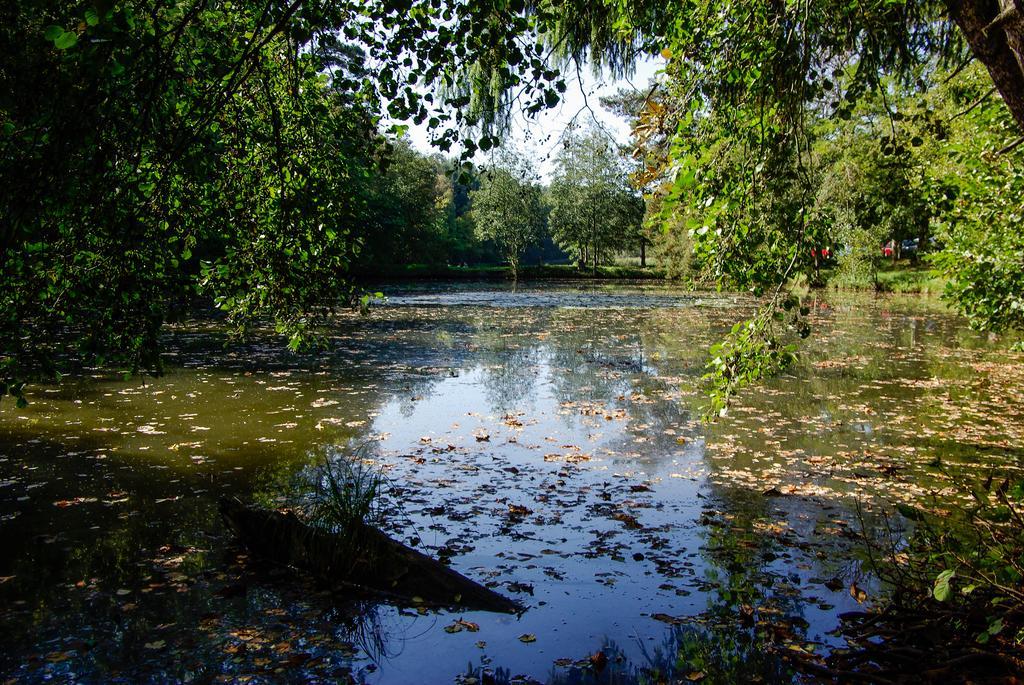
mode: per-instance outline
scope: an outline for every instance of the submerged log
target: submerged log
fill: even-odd
[[[375,528],[361,524],[342,535],[312,527],[290,512],[284,513],[251,507],[234,498],[221,498],[218,508],[226,524],[252,552],[276,562],[300,568],[336,585],[349,587],[358,586],[395,600],[439,606],[458,606],[468,609],[521,614],[521,605],[460,574],[441,563],[389,537]]]

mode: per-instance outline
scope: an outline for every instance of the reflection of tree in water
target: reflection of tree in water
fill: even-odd
[[[637,347],[627,343],[615,333],[621,323],[610,311],[574,310],[558,310],[552,313],[548,327],[551,333],[548,362],[552,368],[552,391],[558,402],[613,399],[628,391],[630,386],[628,375],[642,370]]]
[[[704,540],[700,553],[706,562],[702,590],[708,593],[708,607],[701,615],[708,625],[732,631],[731,638],[756,651],[783,653],[790,649],[802,650],[808,642],[808,611],[815,603],[820,608],[832,609],[810,594],[804,586],[810,576],[824,579],[857,577],[861,573],[850,540],[830,540],[827,555],[814,554],[809,532],[830,518],[819,504],[796,498],[768,497],[745,488],[713,487],[713,496],[700,521]],[[823,625],[812,626],[820,632]]]
[[[527,336],[519,331],[502,331],[478,335],[475,341],[478,346],[477,359],[480,365],[482,382],[490,410],[495,413],[526,409],[524,405],[534,403],[536,396],[536,386],[541,377],[541,345],[535,338]]]
[[[678,394],[676,379],[667,382],[658,376],[658,371],[646,349],[649,330],[654,321],[635,312],[577,312],[559,311],[553,317],[553,329],[559,332],[557,339],[551,339],[549,362],[552,367],[552,392],[560,403],[587,401],[603,402],[607,409],[626,409],[625,425],[616,424],[616,439],[607,447],[631,462],[653,466],[680,449],[678,437],[691,437],[681,429],[691,421],[692,413],[685,403],[665,398]],[[565,416],[566,422],[574,420],[571,416]]]
[[[716,488],[700,522],[704,539],[701,549],[705,571],[698,588],[707,596],[707,608],[697,616],[659,616],[660,620],[675,624],[653,648],[639,641],[639,656],[630,657],[625,649],[608,639],[596,653],[583,653],[572,663],[556,664],[544,682],[557,685],[625,685],[669,682],[738,683],[790,683],[795,675],[786,655],[792,646],[801,648],[807,644],[810,625],[805,616],[807,603],[814,600],[805,598],[793,573],[786,540],[766,533],[766,527],[778,519],[780,502],[740,489]],[[506,669],[470,666],[459,682],[508,683],[517,682]],[[813,564],[826,565],[809,554],[800,558]],[[833,569],[818,569],[826,577]]]
[[[309,579],[253,559],[211,531],[217,529],[209,509],[196,499],[172,506],[175,513],[159,518],[151,507],[111,524],[104,536],[76,545],[59,565],[61,573],[49,574],[37,555],[30,573],[18,574],[40,586],[32,604],[15,607],[8,602],[0,620],[5,640],[0,672],[27,681],[212,682],[220,676],[231,680],[262,674],[276,682],[301,683],[327,675],[341,682],[363,682],[362,664],[396,648],[383,639],[374,608],[354,605],[332,607],[329,599]],[[54,657],[45,665],[35,653],[43,648]],[[75,586],[61,581],[69,577],[83,579]]]
[[[409,419],[416,413],[419,404],[434,397],[438,386],[448,374],[442,375],[436,372],[430,373],[418,373],[408,372],[403,374],[395,387],[391,389],[391,400],[397,404],[400,415],[405,419]]]
[[[618,439],[609,446],[613,451],[626,457],[633,463],[653,467],[663,463],[665,459],[683,449],[681,440],[685,442],[703,436],[703,428],[695,423],[696,412],[681,401],[671,401],[664,399],[664,395],[675,390],[673,386],[656,377],[641,376],[632,380],[631,395],[626,395],[629,399],[626,429]],[[644,440],[640,445],[635,442],[636,437]]]
[[[174,470],[160,463],[139,468],[135,457],[105,453],[96,461],[96,452],[108,448],[103,435],[77,440],[73,454],[65,444],[34,439],[34,457],[40,479],[23,483],[36,499],[61,506],[41,506],[18,517],[19,526],[0,526],[0,538],[7,553],[0,569],[8,581],[0,584],[0,633],[6,637],[0,655],[0,672],[34,680],[53,678],[167,682],[200,681],[259,668],[256,662],[285,663],[290,671],[274,681],[305,682],[304,667],[347,669],[359,652],[360,639],[370,648],[373,630],[346,639],[355,644],[350,656],[316,660],[336,641],[334,624],[320,621],[320,611],[309,600],[319,589],[276,568],[254,564],[222,528],[215,506],[218,495],[228,493],[273,503],[284,491],[282,486],[331,448],[317,444],[303,457],[253,463],[248,470],[227,469],[215,459],[185,468],[173,462]],[[35,655],[43,648],[56,657],[48,664]]]
[[[807,603],[790,563],[772,563],[789,559],[790,552],[785,539],[771,534],[772,526],[777,525],[773,500],[741,489],[716,488],[711,501],[715,506],[706,508],[700,521],[704,540],[700,553],[706,562],[700,589],[706,593],[708,605],[698,618],[701,627],[684,631],[678,645],[679,662],[688,661],[688,667],[706,674],[705,682],[752,682],[758,676],[762,682],[790,682],[789,669],[780,655],[793,647],[800,648],[806,643],[809,624],[805,617]]]
[[[543,682],[547,685],[650,685],[656,683],[699,682],[711,685],[761,683],[771,684],[792,682],[792,672],[781,657],[766,650],[751,632],[735,624],[719,624],[703,625],[677,625],[669,629],[660,643],[652,649],[640,642],[640,656],[633,661],[615,641],[606,640],[598,650],[569,664],[556,664]],[[494,685],[529,684],[540,682],[515,676],[507,668],[470,665],[455,683],[490,683]]]

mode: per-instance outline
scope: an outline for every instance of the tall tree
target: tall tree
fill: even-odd
[[[635,245],[639,235],[643,213],[643,202],[631,186],[620,155],[608,138],[595,130],[585,134],[568,136],[556,159],[556,170],[548,192],[551,211],[549,219],[550,230],[557,244],[572,255],[581,267],[589,263],[596,274],[598,265],[611,257],[614,251],[629,245]]]
[[[384,157],[382,168],[372,180],[372,198],[367,228],[360,261],[363,267],[371,270],[382,265],[443,262],[447,255],[448,225],[452,195],[452,185],[441,161],[416,152],[405,139],[395,143]]]
[[[541,199],[541,191],[534,174],[523,159],[509,153],[503,153],[497,166],[489,169],[482,174],[479,188],[470,193],[471,210],[470,216],[474,222],[476,234],[480,239],[494,241],[509,264],[514,278],[518,277],[522,252],[529,246],[538,243],[542,236],[545,225],[545,214]]]

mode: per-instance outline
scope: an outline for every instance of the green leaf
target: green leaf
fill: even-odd
[[[61,26],[51,25],[44,30],[44,36],[47,41],[55,41],[62,36],[65,32]]]
[[[98,25],[100,20],[98,15],[95,9],[88,9],[85,13],[85,18],[87,25],[92,26]]]
[[[72,32],[65,32],[54,41],[54,46],[60,50],[66,50],[77,44],[78,40],[78,35]]]
[[[955,570],[945,570],[937,576],[933,590],[933,595],[935,599],[941,602],[947,601],[951,595],[950,581],[955,575]]]

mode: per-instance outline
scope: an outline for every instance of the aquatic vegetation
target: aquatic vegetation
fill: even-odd
[[[380,469],[367,464],[362,457],[368,448],[364,445],[352,455],[333,455],[327,457],[311,471],[310,482],[312,487],[305,501],[304,516],[311,525],[336,533],[348,530],[359,524],[378,527],[384,524],[387,512],[381,502],[381,495],[386,482]]]

